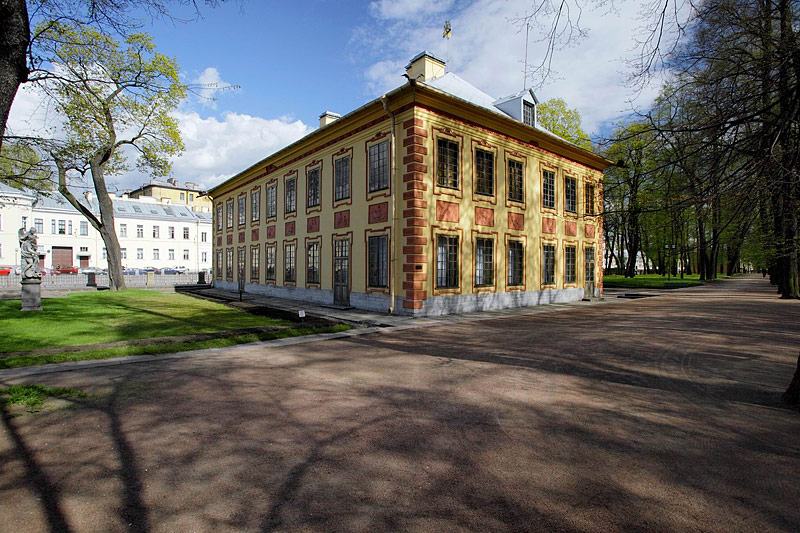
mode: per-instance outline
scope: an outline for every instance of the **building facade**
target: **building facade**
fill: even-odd
[[[189,207],[193,211],[206,213],[210,213],[212,204],[209,198],[205,196],[205,192],[199,189],[198,185],[187,181],[182,187],[175,178],[170,178],[165,181],[153,179],[148,183],[136,189],[127,192],[128,197],[133,198],[142,198],[149,197],[153,198],[160,203],[174,205],[184,205]]]
[[[326,111],[317,130],[208,191],[214,202],[214,285],[234,291],[242,281],[244,291],[402,314],[431,315],[575,300],[601,294],[602,172],[611,163],[535,126],[536,98],[530,90],[497,101],[454,74],[445,72],[445,63],[425,51],[407,65],[408,83],[342,117]]]
[[[121,249],[123,266],[127,268],[155,267],[159,269],[180,266],[192,271],[211,269],[212,239],[211,214],[193,211],[187,206],[163,204],[150,197],[131,199],[124,196],[113,199],[116,230]],[[100,235],[83,215],[57,194],[52,197],[39,197],[31,192],[18,190],[0,184],[0,265],[14,266],[20,264],[18,231],[22,227],[37,229],[41,267],[52,268],[74,266],[79,268],[86,267],[107,268],[105,246]],[[90,194],[83,201],[94,213],[99,213],[97,202]]]

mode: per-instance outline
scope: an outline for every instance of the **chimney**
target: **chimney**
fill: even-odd
[[[340,114],[330,111],[326,111],[318,118],[320,119],[319,124],[320,128],[321,128],[341,118]]]
[[[423,51],[414,57],[405,68],[409,79],[413,81],[420,81],[424,82],[432,80],[445,75],[445,61],[439,58],[427,51]]]
[[[92,191],[85,191],[84,195],[87,201],[91,203],[93,199],[93,195]]]
[[[196,183],[190,182],[186,181],[188,182],[185,182],[185,187],[188,189],[198,190],[198,186]]]
[[[174,178],[169,178],[168,177],[167,182],[175,187],[179,186],[178,185],[178,181]]]

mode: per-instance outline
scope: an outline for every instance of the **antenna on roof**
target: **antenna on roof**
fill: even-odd
[[[445,68],[446,69],[449,62],[449,41],[451,37],[451,25],[448,19],[444,24],[443,38],[446,40]]]
[[[523,71],[524,75],[523,82],[523,92],[527,87],[527,68],[528,62],[527,64],[528,54],[528,41],[530,25],[530,21],[526,11],[525,15],[526,29],[526,38],[525,45],[524,62]]]

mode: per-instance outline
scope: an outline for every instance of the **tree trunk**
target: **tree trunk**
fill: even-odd
[[[800,356],[798,356],[798,360],[795,372],[792,380],[789,386],[782,396],[782,400],[790,405],[795,406],[800,405]]]
[[[106,247],[110,289],[115,290],[121,290],[126,288],[122,267],[120,247],[116,232],[113,209],[113,203],[109,195],[104,178],[104,166],[111,154],[110,148],[97,154],[91,161],[91,173],[99,207],[101,224],[100,233]]]
[[[27,50],[30,39],[30,32],[26,0],[0,0],[0,65],[0,148],[2,148],[6,125],[13,101],[19,86],[28,79],[27,56]]]

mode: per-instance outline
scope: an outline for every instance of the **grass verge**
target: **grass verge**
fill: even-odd
[[[661,289],[667,289],[697,286],[703,285],[705,281],[699,281],[699,275],[685,275],[683,279],[674,277],[670,279],[664,276],[653,274],[647,275],[638,275],[633,278],[626,278],[621,275],[605,275],[603,278],[603,286],[609,288],[638,288]],[[726,278],[728,276],[723,275],[719,275],[718,279]]]
[[[60,387],[48,387],[40,385],[30,384],[25,385],[12,385],[4,389],[0,389],[0,406],[17,404],[25,406],[30,410],[35,410],[40,406],[46,398],[55,396],[64,398],[77,397],[83,398],[88,397],[86,393],[77,389]]]
[[[0,353],[68,346],[104,343],[156,337],[168,337],[291,324],[290,322],[251,314],[216,303],[183,295],[138,289],[131,289],[123,291],[106,291],[75,293],[59,298],[42,299],[43,312],[20,312],[20,300],[0,300]]]
[[[0,369],[4,369],[29,366],[75,361],[94,360],[136,355],[154,355],[213,348],[220,348],[239,344],[290,337],[298,337],[312,334],[341,332],[351,328],[343,323],[331,326],[312,328],[306,327],[282,329],[273,331],[267,331],[201,341],[175,342],[167,342],[158,344],[139,346],[123,346],[46,354],[20,355],[0,359]]]

